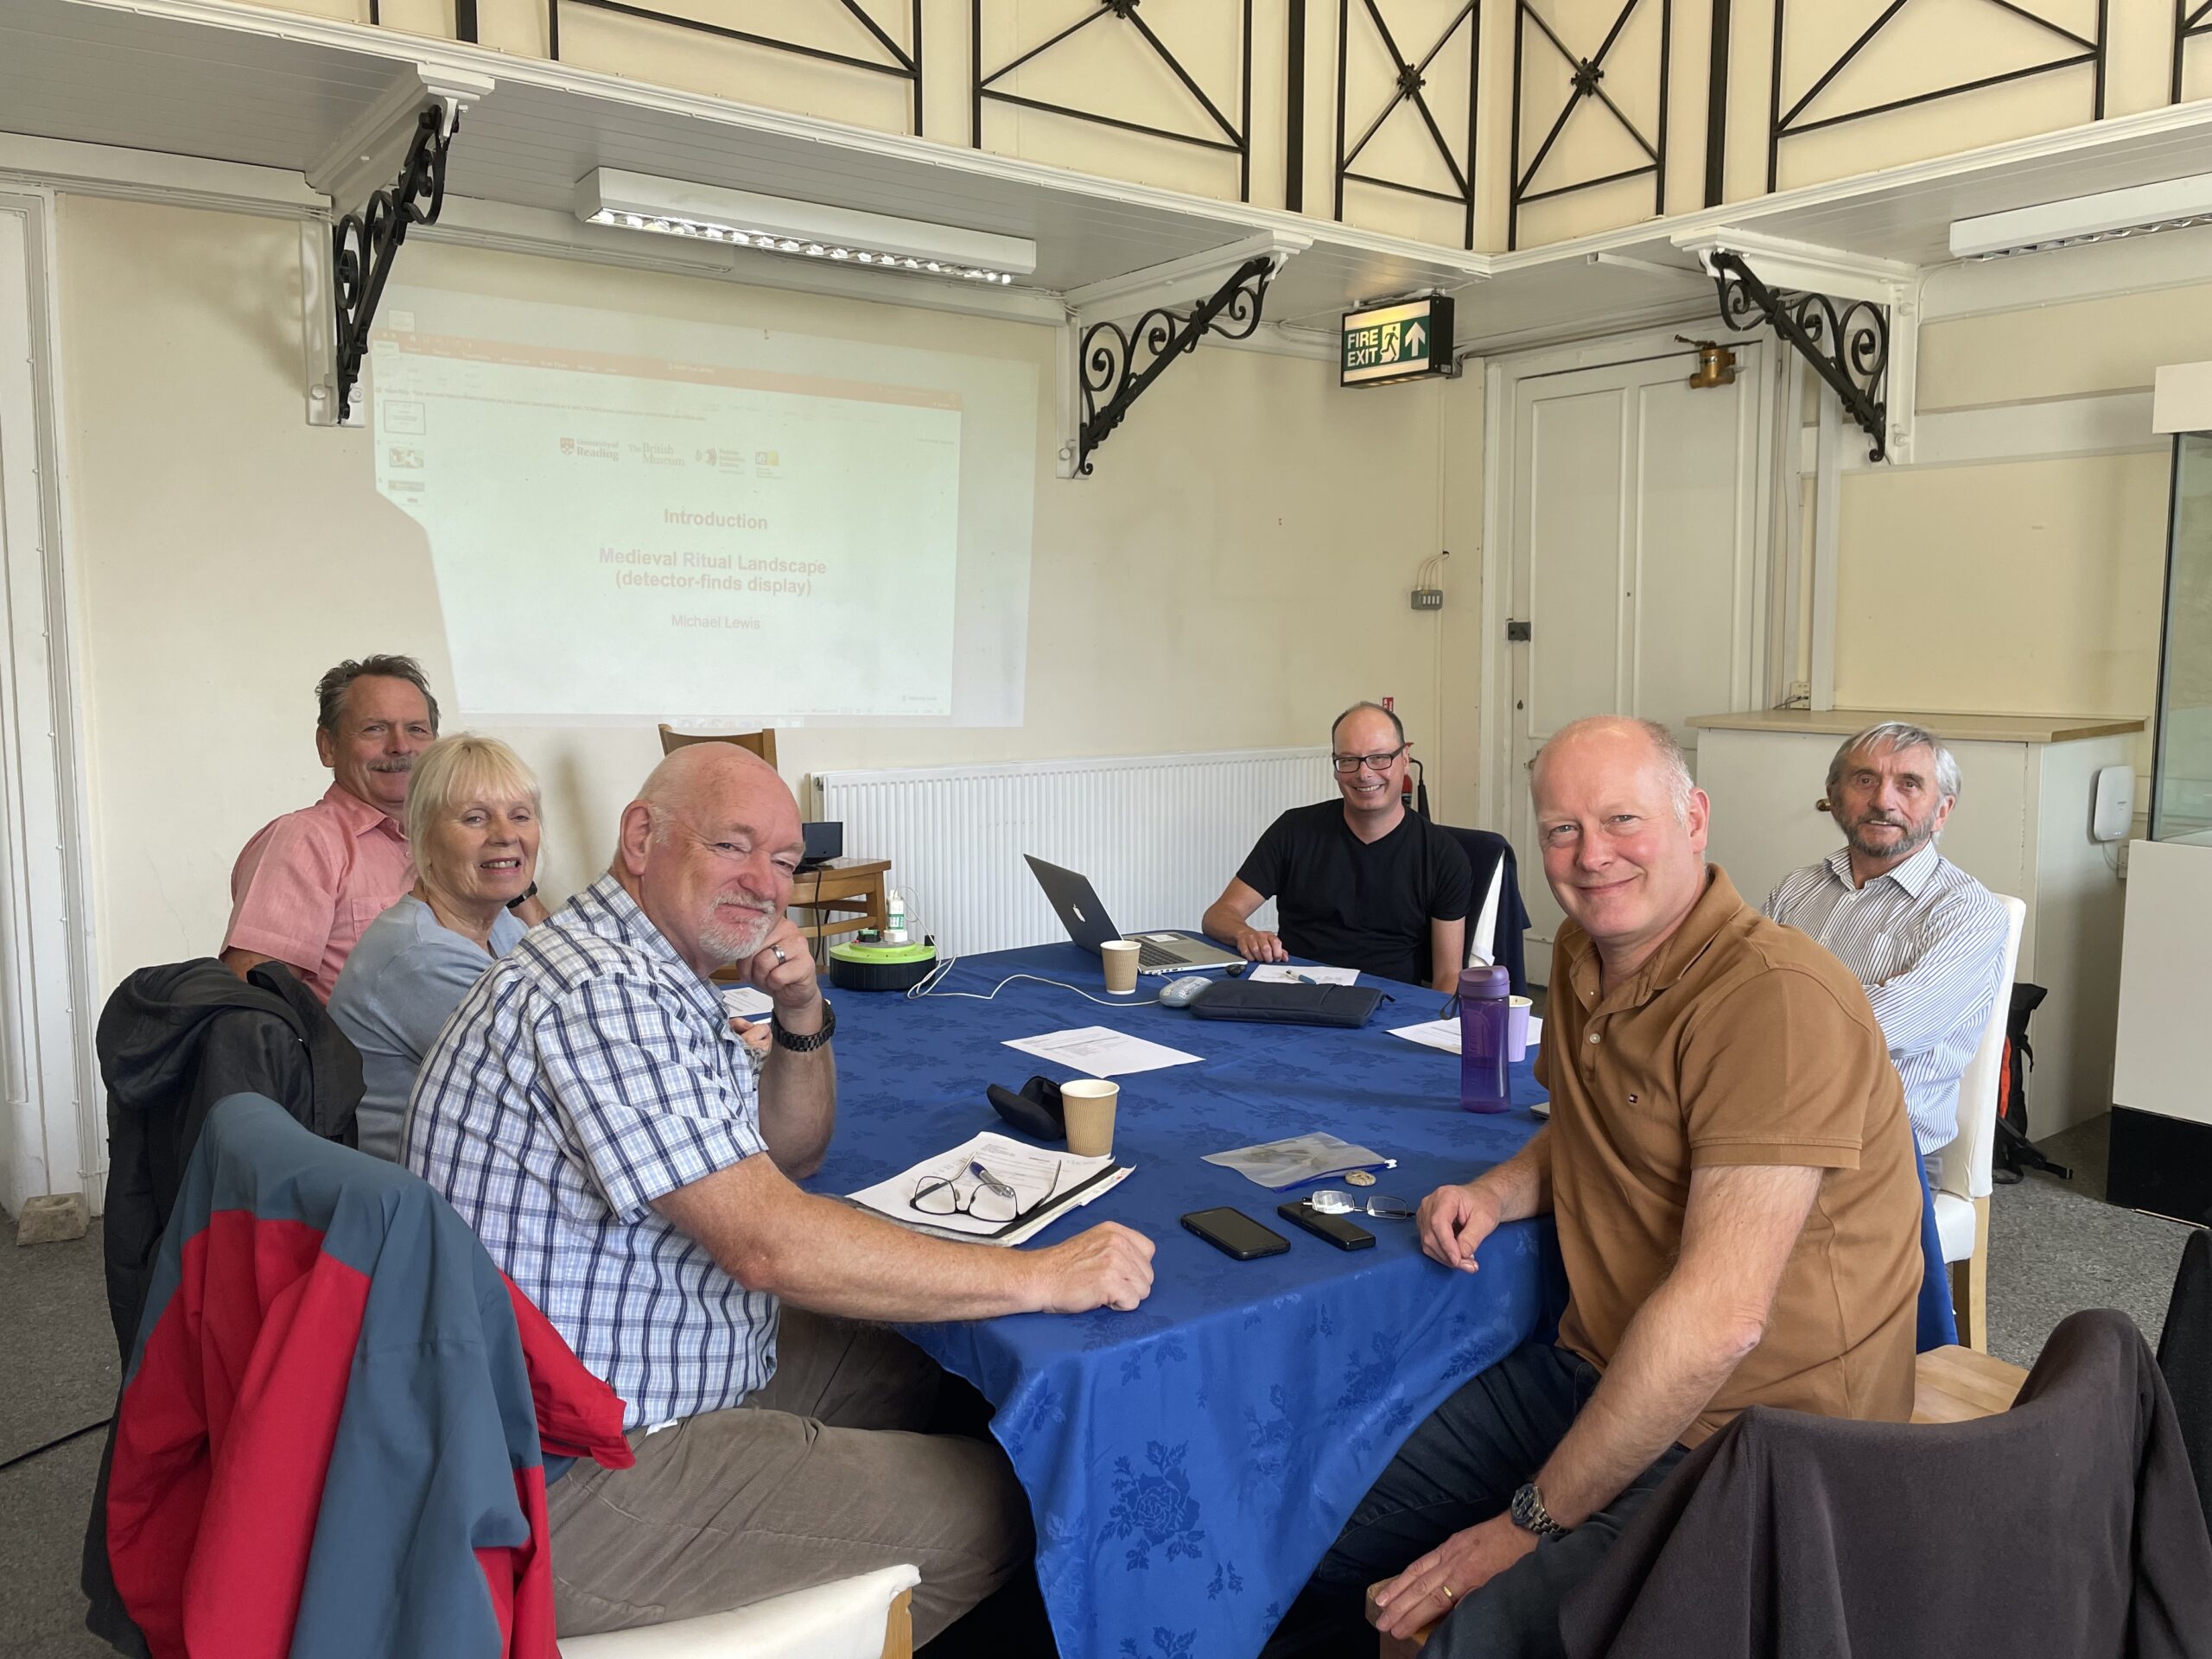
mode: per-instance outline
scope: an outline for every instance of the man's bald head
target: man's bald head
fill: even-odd
[[[1533,798],[1543,800],[1542,772],[1550,760],[1580,751],[1575,759],[1592,758],[1602,765],[1640,765],[1653,767],[1679,822],[1686,822],[1695,786],[1686,753],[1667,727],[1660,722],[1626,716],[1597,715],[1574,721],[1555,731],[1529,764]]]
[[[686,746],[663,758],[624,812],[613,871],[670,944],[702,976],[754,953],[786,906],[804,845],[796,800],[771,766],[737,745],[713,742]]]
[[[774,768],[749,750],[734,743],[706,742],[688,745],[671,752],[652,770],[636,798],[652,810],[657,839],[664,838],[671,814],[698,812],[703,804],[732,791],[745,794],[764,790],[791,802],[794,817],[797,804]]]

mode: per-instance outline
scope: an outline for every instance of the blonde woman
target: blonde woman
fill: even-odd
[[[392,1160],[398,1158],[402,1121],[421,1064],[444,1024],[486,969],[547,913],[536,899],[535,872],[540,841],[540,794],[534,775],[509,747],[495,740],[464,733],[436,741],[416,760],[405,804],[404,823],[416,876],[410,891],[369,925],[345,965],[331,998],[330,1013],[362,1054],[365,1090],[358,1120],[360,1149]]]

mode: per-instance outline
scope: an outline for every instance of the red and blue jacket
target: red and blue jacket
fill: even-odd
[[[418,1177],[316,1136],[265,1097],[241,1094],[214,1107],[189,1165],[161,1249],[118,1408],[107,1514],[109,1554],[118,1589],[157,1659],[351,1659],[354,1656],[556,1656],[545,1496],[547,1482],[579,1455],[615,1468],[631,1464],[620,1397],[582,1367],[550,1324],[499,1274],[467,1225]]]

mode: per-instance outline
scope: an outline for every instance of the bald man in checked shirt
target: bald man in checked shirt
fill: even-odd
[[[1938,739],[1921,727],[1895,721],[1869,727],[1845,741],[1833,759],[1827,779],[1827,805],[1847,840],[1844,849],[1784,878],[1762,907],[1770,919],[1802,929],[1828,947],[1861,980],[1900,1077],[1917,1151],[1927,1157],[1956,1137],[1959,1087],[1999,995],[2008,925],[2003,908],[1986,888],[1939,854],[1935,842],[1958,797],[1961,782],[1955,760]]]

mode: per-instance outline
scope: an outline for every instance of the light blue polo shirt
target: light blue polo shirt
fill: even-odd
[[[421,1064],[449,1017],[481,975],[522,938],[527,929],[512,912],[502,912],[492,925],[490,954],[466,936],[440,924],[428,903],[409,893],[377,918],[365,931],[346,961],[330,1000],[329,1013],[361,1053],[365,1092],[358,1116],[359,1148],[391,1161],[399,1159],[401,1124]]]

